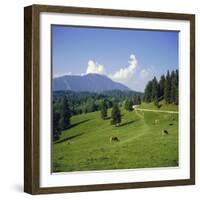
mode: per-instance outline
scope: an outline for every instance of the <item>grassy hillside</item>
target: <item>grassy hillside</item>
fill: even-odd
[[[122,110],[123,117],[122,118],[122,123],[120,127],[110,126],[110,120],[102,120],[100,117],[100,112],[96,112],[74,116],[71,120],[72,122],[72,127],[62,133],[60,139],[53,144],[53,171],[56,172],[92,170],[124,169],[133,168],[161,167],[174,166],[178,166],[178,114],[160,113],[135,111],[129,112]],[[119,142],[115,141],[110,142],[110,136],[117,136],[120,140]],[[169,134],[163,136],[162,132],[165,128]],[[155,119],[158,122],[155,124]]]
[[[174,111],[178,111],[178,106],[173,104],[166,104],[164,100],[163,100],[159,102],[160,108],[159,108],[156,106],[155,106],[154,102],[148,103],[142,102],[142,103],[138,108],[148,109],[157,110],[163,110]]]

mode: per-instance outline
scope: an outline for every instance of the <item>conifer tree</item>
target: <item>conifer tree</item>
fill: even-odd
[[[162,75],[159,82],[159,97],[164,97],[164,93],[165,83],[165,77],[166,76]]]
[[[141,99],[140,95],[138,95],[137,100],[137,104],[135,105],[140,105],[141,103]]]
[[[171,74],[171,89],[170,102],[175,103],[176,95],[177,84],[176,81],[176,75],[174,71],[172,71]]]
[[[101,106],[101,117],[104,121],[107,117],[107,106],[105,100],[103,100]]]
[[[156,77],[154,77],[152,81],[152,93],[151,98],[152,96],[152,101],[154,101],[158,99],[158,91],[159,93],[158,88],[158,83]]]
[[[127,99],[125,102],[125,108],[128,112],[129,111],[133,110],[133,103],[132,99]]]
[[[70,110],[67,97],[65,96],[62,103],[61,109],[60,124],[61,129],[63,130],[68,128],[70,124],[71,110]]]
[[[165,83],[164,94],[164,98],[166,102],[166,103],[170,103],[171,97],[171,81],[169,71],[167,71],[167,73]]]
[[[179,101],[178,99],[179,97],[178,98],[179,90],[178,78],[179,79],[178,71],[177,69],[175,73],[176,77],[176,84],[175,97],[175,102],[174,102],[177,106]]]
[[[133,105],[137,105],[137,97],[138,96],[134,95],[133,100]]]
[[[145,89],[144,101],[147,102],[151,102],[152,100],[152,81],[149,81],[147,84],[146,88]]]
[[[53,140],[55,140],[59,139],[59,138],[61,131],[59,125],[60,116],[59,112],[55,111],[53,113]]]
[[[164,99],[166,103],[173,103],[177,105],[178,105],[178,70],[174,71],[174,70],[170,73],[168,69],[166,77],[165,75],[163,75],[161,76],[159,82],[157,80],[155,76],[151,81],[149,81],[146,86],[143,97],[143,101],[146,102],[154,102],[156,106],[157,104],[159,107],[159,101],[162,99]]]
[[[128,106],[129,102],[128,99],[126,99],[124,105],[125,110],[128,110],[129,104]]]
[[[111,115],[111,124],[117,126],[121,123],[121,113],[117,103],[115,103],[112,110]]]

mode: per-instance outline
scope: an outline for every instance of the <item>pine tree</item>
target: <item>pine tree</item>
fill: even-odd
[[[152,96],[151,94],[152,99],[150,100],[154,101],[158,99],[158,91],[159,93],[158,88],[158,83],[156,77],[154,77],[152,81]]]
[[[132,99],[127,99],[125,102],[125,109],[128,111],[132,111],[133,109],[133,103]]]
[[[90,97],[90,98],[87,99],[86,104],[86,112],[88,113],[89,112],[93,112],[97,110],[96,107],[94,99]]]
[[[129,104],[129,100],[127,99],[126,98],[124,106],[125,110],[128,110]]]
[[[175,103],[176,99],[176,94],[177,86],[176,79],[176,75],[174,71],[172,71],[171,74],[171,94],[170,99],[171,103]]]
[[[159,102],[157,97],[154,101],[154,105],[158,108],[160,108]]]
[[[162,97],[164,97],[164,93],[165,83],[165,77],[166,76],[162,75],[159,82],[159,98]]]
[[[129,101],[129,111],[132,111],[133,109],[133,100],[131,98]]]
[[[104,121],[107,117],[107,106],[105,100],[103,100],[101,104],[101,117]]]
[[[112,110],[111,115],[111,124],[117,126],[121,123],[121,113],[117,103],[115,103]]]
[[[69,127],[70,123],[71,112],[69,106],[68,101],[66,96],[65,96],[62,103],[61,110],[60,126],[62,130],[67,129]]]
[[[178,98],[180,97],[178,97],[179,89],[179,83],[178,85],[179,81],[178,79],[179,79],[178,71],[177,69],[175,73],[176,77],[176,83],[175,96],[175,102],[174,102],[177,106],[179,102]]]
[[[166,103],[170,103],[171,97],[171,83],[169,71],[167,71],[167,74],[165,82],[164,94],[164,98],[166,102]]]
[[[59,125],[60,116],[59,112],[55,111],[53,113],[53,140],[55,140],[59,139],[59,137],[61,133]]]
[[[135,105],[140,105],[141,103],[141,99],[140,95],[138,95],[137,100],[137,104]]]
[[[159,82],[157,80],[155,76],[151,81],[149,81],[146,86],[143,97],[143,101],[148,102],[154,102],[155,105],[159,106],[159,100],[164,99],[166,103],[173,103],[177,105],[178,105],[178,70],[177,70],[170,73],[168,69],[166,77],[165,75],[163,75],[161,76]]]
[[[146,89],[145,87],[144,101],[147,102],[151,102],[152,100],[152,81],[149,81],[147,84]]]
[[[137,105],[137,97],[138,96],[134,95],[133,100],[133,105]]]

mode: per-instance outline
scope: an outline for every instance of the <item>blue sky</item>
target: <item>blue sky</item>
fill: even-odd
[[[143,91],[147,82],[155,76],[159,79],[161,74],[166,74],[167,70],[178,69],[178,32],[166,31],[154,31],[136,30],[99,28],[59,26],[53,24],[52,29],[52,53],[53,77],[56,77],[68,74],[77,75],[83,75],[89,73],[97,73],[106,75],[115,81],[123,83],[133,90]]]

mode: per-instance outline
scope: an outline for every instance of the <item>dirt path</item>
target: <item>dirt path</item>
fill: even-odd
[[[139,110],[137,111],[151,112],[158,112],[167,113],[178,114],[178,112],[176,111],[160,110],[155,110],[147,109],[135,108],[135,111]]]
[[[136,108],[135,111],[136,115],[137,115],[142,119],[144,119],[144,116],[136,111],[138,110]]]

